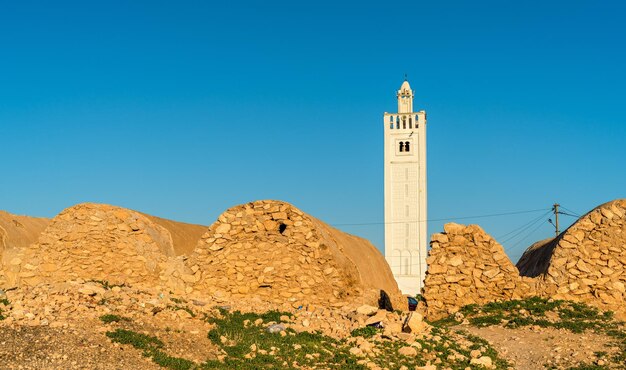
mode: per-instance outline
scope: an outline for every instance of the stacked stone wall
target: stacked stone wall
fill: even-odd
[[[498,300],[518,299],[535,293],[535,285],[531,279],[520,277],[517,269],[509,260],[500,244],[476,225],[467,226],[452,223],[444,225],[444,232],[432,235],[431,240],[431,247],[427,261],[428,265],[423,294],[426,301],[429,318],[438,318],[457,311],[460,307],[470,304],[483,304]]]
[[[36,242],[40,234],[47,226],[50,222],[50,219],[15,215],[4,211],[0,211],[0,286],[6,285],[7,281],[7,274],[14,274],[13,271],[19,269],[18,263],[22,261],[18,257],[22,249]]]
[[[476,225],[467,226],[452,224],[444,225],[444,232],[432,236],[428,260],[428,267],[423,294],[427,303],[427,310],[430,318],[436,318],[455,312],[462,306],[475,303],[482,304],[490,302],[536,296],[558,299],[564,299],[587,303],[603,309],[616,311],[622,316],[626,311],[626,200],[622,199],[601,205],[584,216],[557,237],[533,244],[524,254],[516,266],[512,264],[499,244]]]
[[[592,303],[604,309],[622,311],[626,309],[626,200],[622,199],[602,205],[585,215],[559,236],[539,248],[529,249],[519,261],[521,275],[536,276],[541,286],[541,295],[557,298]]]
[[[362,261],[353,263],[354,255],[348,252],[335,236],[338,232],[287,203],[276,201],[258,201],[231,208],[223,213],[202,237],[193,253],[187,258],[180,258],[172,263],[162,277],[174,290],[200,294],[208,294],[226,299],[236,299],[248,296],[257,296],[274,303],[288,302],[295,307],[313,304],[340,306],[350,301],[367,300],[371,303],[378,299],[380,289],[385,289],[399,307],[406,306],[394,280],[381,254],[366,241],[359,238],[351,237],[353,242],[361,245]],[[369,274],[382,276],[382,282],[374,284],[372,279],[363,278]],[[384,265],[383,272],[367,268]],[[363,262],[373,259],[374,263]]]
[[[123,208],[106,205],[85,203],[67,209],[56,216],[40,236],[38,242],[21,250],[11,263],[12,270],[7,275],[9,284],[35,285],[41,282],[60,282],[79,278],[87,280],[101,280],[116,284],[155,285],[159,283],[159,272],[169,257],[174,256],[172,239],[168,231],[139,213]]]

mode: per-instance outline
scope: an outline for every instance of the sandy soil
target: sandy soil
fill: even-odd
[[[525,370],[545,369],[547,365],[554,365],[560,368],[566,368],[577,365],[581,362],[591,363],[598,359],[593,353],[600,352],[614,353],[618,349],[610,346],[611,338],[591,333],[576,334],[563,329],[532,327],[527,327],[516,329],[509,329],[497,326],[492,326],[481,328],[470,326],[462,325],[454,328],[467,331],[472,334],[486,339],[498,352],[504,358],[514,363],[516,369]]]

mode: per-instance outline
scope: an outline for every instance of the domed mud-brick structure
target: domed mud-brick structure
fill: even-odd
[[[582,217],[556,238],[533,244],[523,255],[517,265],[521,275],[538,278],[542,285],[542,294],[551,297],[592,303],[602,308],[622,311],[626,310],[626,199],[620,199],[599,206]]]
[[[87,280],[105,280],[114,284],[123,284],[155,286],[160,282],[159,273],[169,257],[175,256],[175,250],[171,233],[149,217],[131,210],[109,205],[86,203],[68,208],[55,217],[41,235],[38,242],[24,249],[21,256],[20,270],[12,280],[30,285],[42,282],[54,282],[80,278]]]
[[[304,213],[288,203],[268,200],[239,205],[224,212],[202,237],[196,249],[183,264],[181,259],[164,274],[163,279],[169,281],[174,290],[210,294],[217,297],[232,298],[257,296],[267,301],[279,304],[288,302],[295,307],[308,304],[342,305],[347,302],[364,301],[375,304],[382,289],[389,294],[396,307],[403,309],[406,305],[389,268],[380,252],[366,240],[339,231]]]
[[[4,286],[7,281],[6,275],[19,268],[21,261],[18,256],[20,250],[37,241],[39,236],[49,223],[50,219],[14,215],[4,211],[0,211],[0,286]]]

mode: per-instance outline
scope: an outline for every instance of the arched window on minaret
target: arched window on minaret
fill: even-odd
[[[400,127],[399,116],[396,116],[396,129],[399,129]]]
[[[400,141],[399,144],[399,152],[404,152],[404,142]]]
[[[412,129],[412,117],[409,117],[409,129]]]
[[[408,256],[405,256],[404,259],[404,274],[409,275],[411,274],[412,270],[412,253],[409,251],[405,251]]]
[[[402,123],[403,129],[406,129],[407,128],[406,121],[406,116],[403,116],[402,119]]]
[[[410,143],[408,140],[406,143],[405,141],[404,148],[405,146],[405,151],[408,152],[410,151]]]

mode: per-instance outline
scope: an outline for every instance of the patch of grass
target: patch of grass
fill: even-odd
[[[10,305],[10,301],[6,298],[2,298],[4,299],[0,299],[0,304],[1,304],[6,307]],[[5,320],[6,318],[3,313],[2,309],[0,309],[0,321]]]
[[[126,286],[127,285],[123,283],[121,284],[112,284],[108,282],[110,281],[104,280],[89,280],[92,282],[102,285],[103,288],[107,290],[109,290],[113,288],[114,287],[119,287],[121,288]]]
[[[354,337],[361,337],[368,338],[372,337],[380,331],[380,330],[374,327],[370,326],[365,326],[367,327],[358,328],[352,331],[351,332],[351,336]]]
[[[402,356],[398,354],[399,349],[409,344],[403,341],[391,341],[382,339],[375,342],[378,352],[369,359],[382,368],[397,369],[404,366],[410,369],[426,365],[428,362],[437,364],[437,368],[458,370],[471,369],[480,369],[475,365],[470,364],[471,357],[470,353],[472,349],[483,348],[485,356],[489,356],[498,369],[505,369],[511,366],[507,361],[499,357],[496,351],[484,340],[461,331],[449,332],[447,328],[434,326],[432,330],[432,337],[420,338],[416,340],[420,347],[417,356]]]
[[[164,352],[162,350],[164,346],[163,342],[156,337],[147,335],[124,329],[116,329],[115,331],[105,333],[113,342],[130,345],[137,349],[140,349],[145,357],[150,357],[154,362],[163,367],[175,370],[187,370],[196,368],[198,365],[191,361],[185,359],[169,356]]]
[[[190,316],[195,318],[196,316],[196,314],[189,308],[185,306],[177,305],[170,305],[167,307],[175,311],[180,310],[182,310],[190,314]]]
[[[473,326],[483,326],[498,325],[502,323],[507,327],[512,328],[534,325],[545,327],[563,328],[578,334],[586,330],[592,329],[596,330],[604,328],[613,318],[613,312],[601,312],[596,308],[584,304],[560,300],[550,300],[538,297],[533,297],[527,299],[488,303],[481,307],[475,304],[464,306],[460,310]],[[453,316],[438,321],[443,324],[454,324]],[[552,320],[546,316],[548,312],[552,312]],[[558,316],[558,320],[553,319]]]
[[[281,323],[280,316],[292,316],[288,313],[277,311],[269,311],[263,314],[221,311],[219,317],[211,317],[207,320],[216,325],[208,334],[208,338],[226,353],[227,357],[224,362],[210,361],[202,365],[208,369],[258,369],[262,368],[277,369],[309,368],[330,369],[367,369],[356,362],[359,360],[349,352],[349,346],[343,342],[317,333],[302,332],[298,333],[291,329],[285,329],[284,334],[278,333],[270,333],[265,329],[268,323]],[[262,319],[265,325],[253,325],[257,319]]]
[[[473,304],[463,307],[459,310],[472,325],[479,326],[501,325],[508,328],[515,328],[529,326],[550,327],[560,329],[565,329],[574,333],[580,333],[591,331],[609,336],[614,340],[613,344],[620,348],[614,356],[605,358],[612,363],[622,366],[626,363],[626,328],[623,323],[615,321],[613,312],[609,311],[603,312],[594,307],[581,303],[562,300],[551,300],[538,297],[533,297],[528,299],[489,303],[483,306]],[[434,323],[445,327],[457,324],[452,315]],[[573,369],[581,370],[594,369],[604,369],[608,367],[591,364],[582,364]]]
[[[130,321],[130,319],[128,318],[113,314],[106,314],[99,317],[99,319],[104,323],[108,324],[108,323],[124,321]]]
[[[480,327],[486,326],[497,325],[501,323],[504,318],[502,314],[497,314],[493,315],[481,316],[475,317],[471,317],[469,320],[471,324],[477,326],[482,326]]]
[[[182,304],[186,303],[186,301],[180,298],[170,297],[170,300],[175,303],[178,304]]]

